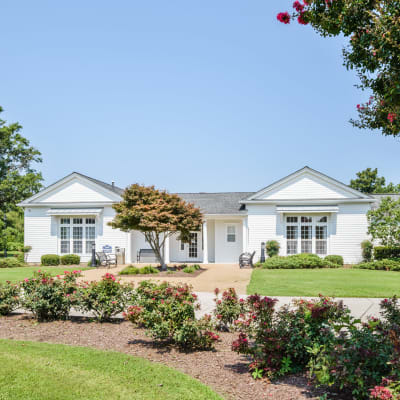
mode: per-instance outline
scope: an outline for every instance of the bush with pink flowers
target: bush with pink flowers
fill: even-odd
[[[110,273],[106,273],[98,283],[97,281],[83,283],[80,288],[77,308],[82,311],[85,312],[93,313],[96,318],[99,322],[109,321],[114,316],[124,311],[130,302],[133,294],[133,286],[129,284],[122,284],[116,279],[114,275]]]
[[[255,377],[265,376],[272,378],[304,370],[311,356],[307,350],[317,343],[322,345],[330,341],[334,336],[333,324],[345,320],[348,316],[348,309],[344,308],[342,304],[325,297],[321,297],[317,300],[309,301],[301,300],[294,303],[292,308],[285,306],[278,310],[274,310],[277,300],[267,297],[262,297],[258,295],[251,295],[246,300],[247,313],[237,323],[241,331],[237,340],[233,342],[232,349],[239,353],[249,355],[252,361],[249,367]]]
[[[32,278],[26,278],[20,283],[23,294],[21,300],[21,304],[23,308],[31,312],[38,321],[65,319],[69,317],[71,307],[77,303],[77,291],[76,278],[80,275],[80,271],[76,271],[68,273],[68,277],[64,278],[60,276],[54,277],[49,274],[39,270],[34,273]]]
[[[245,313],[245,303],[244,299],[239,299],[239,298],[234,288],[230,288],[222,292],[222,294],[218,288],[214,290],[216,296],[214,300],[215,302],[215,308],[213,314],[216,320],[216,326],[218,330],[225,331],[235,330],[236,328],[235,322],[239,319],[239,317]]]
[[[212,347],[214,342],[218,340],[219,336],[214,333],[212,329],[212,321],[210,316],[206,316],[200,319],[196,319],[195,310],[199,308],[197,297],[192,291],[192,288],[188,284],[174,285],[166,282],[159,284],[147,281],[143,281],[139,285],[135,292],[134,305],[128,308],[127,312],[124,314],[126,319],[138,326],[144,327],[150,336],[157,340],[175,344],[179,347],[187,349],[208,349]]]
[[[9,281],[4,283],[0,283],[0,315],[8,315],[17,308],[20,304],[20,288],[18,284],[14,284]]]

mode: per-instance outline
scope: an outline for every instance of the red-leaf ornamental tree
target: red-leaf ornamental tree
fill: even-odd
[[[190,203],[187,203],[177,195],[169,193],[165,191],[156,189],[152,186],[148,187],[136,184],[134,184],[126,188],[122,196],[122,201],[112,206],[116,210],[116,215],[110,225],[123,231],[137,230],[143,233],[147,241],[153,250],[163,269],[166,269],[164,254],[164,247],[167,237],[176,234],[178,235],[178,239],[186,243],[190,243],[190,233],[193,231],[200,231],[202,224],[202,215],[199,209]]]
[[[385,135],[396,136],[400,134],[400,1],[396,0],[303,0],[293,2],[293,13],[282,12],[277,15],[277,19],[281,22],[287,24],[293,19],[304,25],[309,24],[322,36],[337,36],[341,34],[349,39],[347,46],[343,49],[344,65],[349,69],[353,69],[357,72],[360,79],[359,88],[373,93],[364,104],[357,104],[359,120],[351,120],[353,125],[360,128],[379,129]]]

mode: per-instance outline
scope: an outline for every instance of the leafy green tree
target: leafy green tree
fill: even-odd
[[[369,224],[368,233],[376,240],[380,240],[381,244],[387,246],[395,246],[400,244],[400,200],[394,200],[389,197],[384,197],[377,209],[368,211],[367,215]]]
[[[277,17],[279,21],[286,24],[295,19],[302,25],[310,24],[316,32],[325,37],[342,35],[349,39],[343,51],[344,65],[349,69],[357,71],[360,81],[359,88],[372,94],[366,102],[357,105],[359,120],[350,120],[355,127],[381,130],[382,134],[396,136],[400,134],[400,1],[393,0],[305,0],[301,2],[296,0],[293,4],[294,13],[284,12],[279,13]]]
[[[41,189],[42,175],[34,169],[33,165],[41,161],[40,152],[30,145],[29,141],[20,134],[22,127],[20,124],[16,123],[7,124],[4,120],[0,119],[0,207],[1,219],[0,228],[3,241],[3,247],[6,256],[7,242],[7,235],[10,230],[13,215],[12,213],[9,221],[7,217],[9,213],[17,210],[17,203],[29,197]],[[0,106],[0,113],[4,110]]]
[[[155,254],[163,269],[166,270],[166,267],[163,249],[166,239],[172,235],[178,234],[178,239],[188,244],[191,240],[190,233],[193,231],[200,231],[202,224],[202,215],[199,209],[192,204],[186,202],[178,196],[164,191],[155,189],[154,186],[147,187],[136,184],[134,184],[126,188],[122,196],[122,201],[112,206],[116,212],[116,216],[110,224],[113,228],[117,228],[123,231],[127,231],[136,230],[142,232]]]
[[[368,168],[357,173],[357,178],[350,181],[350,187],[351,187],[364,193],[372,194],[373,193],[400,193],[400,185],[395,185],[391,182],[387,185],[384,177],[379,177],[377,168],[374,169]]]

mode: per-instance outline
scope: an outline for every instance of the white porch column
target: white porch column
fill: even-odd
[[[248,249],[248,221],[247,216],[244,220],[243,218],[242,226],[243,228],[242,239],[243,253],[247,251]]]
[[[205,221],[204,220],[202,230],[203,228],[203,262],[204,264],[208,264],[209,263],[208,256],[208,245],[207,226],[207,221]]]
[[[171,237],[167,236],[164,243],[164,260],[166,264],[169,264],[170,262],[170,238]]]
[[[125,257],[125,263],[127,263],[128,264],[133,262],[132,257],[132,232],[130,231],[128,232],[127,233],[127,243]]]

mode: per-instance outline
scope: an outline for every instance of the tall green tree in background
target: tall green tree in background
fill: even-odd
[[[368,92],[366,101],[357,105],[358,120],[351,120],[354,126],[361,128],[378,129],[385,135],[399,136],[400,132],[400,0],[296,0],[293,4],[293,12],[280,12],[276,18],[281,22],[287,24],[294,20],[303,25],[309,24],[316,32],[325,37],[342,35],[348,39],[347,44],[343,50],[344,65],[349,69],[356,71],[360,80],[359,88]]]
[[[357,173],[357,178],[350,181],[350,187],[357,190],[367,194],[378,193],[400,193],[400,185],[396,185],[390,182],[386,186],[386,181],[384,177],[379,177],[377,168],[374,169],[369,168]]]
[[[0,221],[1,245],[6,255],[7,247],[7,243],[10,239],[20,241],[21,239],[21,220],[23,217],[22,211],[16,206],[17,203],[29,197],[40,190],[42,178],[41,173],[34,169],[34,164],[42,161],[40,152],[29,144],[31,143],[19,133],[23,127],[18,123],[8,123],[0,118]],[[0,113],[4,110],[0,106]]]

